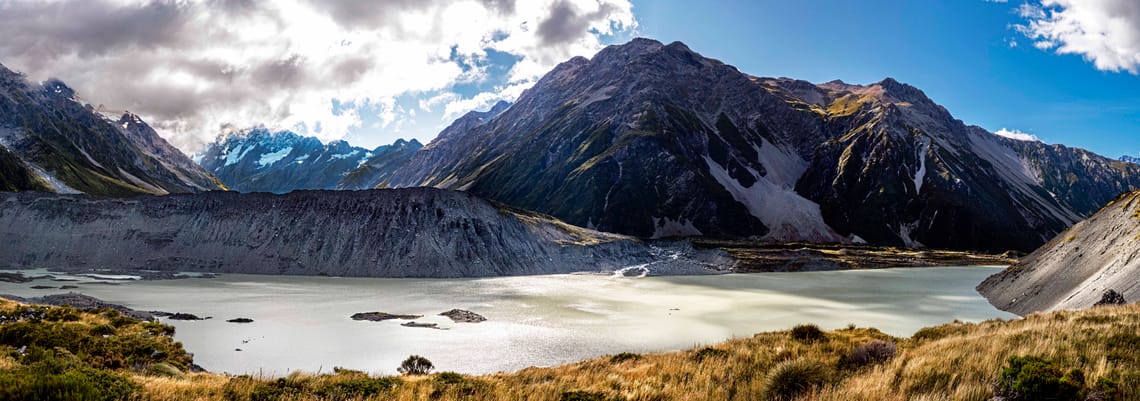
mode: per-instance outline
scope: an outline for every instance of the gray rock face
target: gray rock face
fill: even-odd
[[[518,207],[549,214],[573,224],[642,237],[692,236],[757,237],[770,241],[867,242],[878,245],[1028,252],[1124,191],[1140,188],[1140,166],[1109,159],[1082,150],[1004,138],[961,122],[918,89],[889,78],[869,85],[852,85],[837,81],[821,84],[782,78],[756,78],[721,62],[701,56],[681,43],[666,44],[637,38],[627,44],[607,47],[592,59],[574,58],[559,65],[505,109],[469,114],[445,130],[383,184],[389,187],[428,186],[458,189]]]
[[[47,190],[59,192],[78,192],[106,196],[125,196],[143,194],[185,193],[224,189],[216,179],[159,136],[137,116],[126,112],[116,120],[106,118],[93,107],[77,100],[75,92],[57,79],[38,84],[29,83],[23,76],[0,66],[0,190]]]
[[[579,228],[540,215],[508,209],[466,193],[428,188],[397,190],[343,191],[301,191],[283,195],[217,192],[189,195],[148,196],[120,199],[34,193],[11,193],[0,195],[0,243],[5,244],[0,256],[0,266],[50,268],[57,266],[269,274],[393,277],[462,277],[604,271],[653,262],[664,271],[684,263],[685,258],[658,261],[659,250],[636,239]]]
[[[1111,290],[1121,298],[1133,300],[1140,299],[1140,192],[1131,192],[1118,197],[1087,220],[1079,222],[1009,268],[989,278],[978,286],[978,290],[997,308],[1023,315],[1039,311],[1086,308],[1102,300],[1106,291]]]

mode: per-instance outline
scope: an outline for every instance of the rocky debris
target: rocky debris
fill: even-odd
[[[404,327],[421,328],[427,328],[441,330],[445,330],[444,328],[440,328],[437,323],[420,323],[412,321],[413,322],[408,322],[400,324]]]
[[[1087,308],[1100,303],[1140,299],[1140,263],[1134,262],[1140,259],[1140,194],[1140,190],[1121,195],[1104,206],[1099,212],[1069,228],[1032,253],[1023,257],[1015,264],[980,283],[976,289],[997,308],[1021,315],[1044,311]]]
[[[25,276],[21,273],[8,273],[0,273],[0,282],[19,283],[25,283],[33,281],[33,279]]]
[[[164,317],[171,320],[195,321],[200,320],[205,320],[209,318],[202,318],[196,315],[188,313],[184,313],[152,312],[155,316]]]
[[[58,288],[62,290],[71,289],[75,289],[79,288],[78,286],[74,285],[63,285]]]
[[[152,312],[134,310],[124,306],[105,302],[97,298],[86,295],[73,292],[62,294],[55,294],[38,297],[25,298],[12,295],[0,294],[0,298],[4,298],[18,302],[29,304],[35,304],[59,306],[69,306],[84,310],[104,308],[114,309],[126,316],[141,320],[153,320],[155,316]]]
[[[234,323],[238,323],[242,324],[255,322],[253,321],[255,320],[248,318],[233,318],[235,319],[231,319],[227,320],[227,322]]]
[[[393,314],[382,312],[365,312],[361,313],[352,314],[351,319],[359,321],[372,321],[376,322],[381,321],[397,319],[406,320],[412,320],[424,317],[421,315],[411,315]]]
[[[34,285],[29,287],[29,288],[34,289],[54,289],[58,288],[53,286],[38,285]]]
[[[485,317],[470,311],[459,309],[454,309],[438,314],[441,316],[445,316],[457,323],[479,323],[487,320]]]
[[[990,254],[966,251],[926,250],[847,244],[771,243],[749,241],[694,239],[693,246],[700,248],[712,248],[724,250],[736,260],[732,269],[736,272],[785,272],[871,269],[907,267],[998,265],[1010,265],[1018,261],[1003,254]]]
[[[1112,289],[1108,289],[1110,290],[1105,291],[1102,297],[1099,301],[1094,304],[1094,306],[1111,305],[1122,305],[1127,304],[1127,302],[1123,295],[1119,293]]]
[[[185,271],[359,277],[469,277],[611,271],[634,265],[654,263],[654,271],[708,272],[703,257],[723,252],[686,249],[668,257],[653,253],[656,245],[633,238],[576,227],[545,216],[510,208],[462,192],[427,188],[392,190],[342,191],[299,191],[285,194],[214,192],[119,199],[40,193],[0,193],[0,235],[6,250],[0,253],[0,266],[89,269],[98,265],[181,273]]]

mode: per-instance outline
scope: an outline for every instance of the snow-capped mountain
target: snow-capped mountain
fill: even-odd
[[[61,81],[50,80],[40,84],[32,84],[23,76],[0,65],[0,190],[35,190],[68,193],[82,192],[94,195],[117,196],[195,192],[224,189],[220,182],[163,139],[136,115],[125,113],[116,120],[110,119],[78,100],[74,91]]]
[[[1123,155],[1125,156],[1121,156],[1119,160],[1124,162],[1136,164],[1140,164],[1140,157],[1136,157],[1128,155]]]
[[[231,189],[241,192],[262,192],[283,193],[303,189],[336,189],[340,183],[351,175],[351,182],[379,182],[394,166],[387,166],[387,162],[397,162],[420,147],[417,141],[408,142],[401,140],[394,144],[382,146],[372,150],[352,146],[343,141],[335,141],[325,144],[316,138],[303,136],[287,131],[271,132],[261,127],[250,131],[223,137],[208,146],[199,157],[199,164],[213,173]]]
[[[644,38],[605,48],[592,59],[577,57],[557,66],[504,111],[464,116],[421,150],[382,187],[430,186],[460,189],[518,207],[549,213],[573,224],[646,237],[685,235],[758,238],[776,241],[848,241],[918,247],[1031,250],[1123,191],[1140,187],[1140,166],[1117,162],[1079,149],[1003,138],[958,120],[916,88],[888,78],[872,85],[851,85],[836,81],[819,85],[797,80],[753,77],[719,61],[703,57],[677,41],[668,45]]]

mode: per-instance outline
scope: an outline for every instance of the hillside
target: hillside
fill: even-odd
[[[518,207],[550,214],[572,224],[643,237],[696,236],[761,239],[770,241],[867,242],[876,245],[1029,252],[1123,191],[1140,187],[1140,167],[1064,146],[1003,138],[962,122],[916,88],[889,78],[869,85],[852,85],[837,81],[821,84],[782,78],[759,78],[693,51],[679,41],[667,45],[649,39],[636,39],[626,44],[607,47],[590,59],[576,57],[557,66],[510,105],[465,115],[417,153],[382,186],[387,187],[430,186],[462,190]]]
[[[657,249],[636,239],[574,227],[545,216],[506,208],[466,193],[428,188],[393,190],[343,191],[301,191],[284,195],[217,192],[188,195],[152,196],[112,199],[83,196],[22,193],[0,194],[0,242],[7,244],[0,256],[0,266],[74,269],[112,266],[118,269],[383,277],[464,277],[606,271],[660,260]],[[653,265],[663,273],[700,272],[704,264],[682,258]],[[716,251],[679,250],[692,256],[720,254]]]
[[[1140,192],[1131,192],[1114,199],[1091,217],[1076,224],[1009,268],[989,278],[978,286],[978,290],[998,308],[1022,315],[1038,311],[1087,308],[1100,300],[1106,291],[1113,290],[1131,302],[1140,301]]]
[[[0,65],[0,190],[31,190],[111,196],[125,196],[141,194],[187,193],[226,189],[215,178],[163,139],[148,125],[137,116],[128,112],[115,119],[106,118],[92,107],[81,102],[74,91],[61,81],[50,80],[40,84],[31,83],[23,76]]]
[[[446,373],[449,367],[439,366],[440,374],[381,377],[335,367],[335,373],[311,374],[297,373],[278,379],[187,372],[191,357],[170,338],[174,328],[155,323],[140,323],[103,309],[90,314],[59,307],[28,307],[0,299],[0,385],[0,398],[13,399],[36,397],[43,400],[68,399],[63,393],[95,399],[133,396],[158,401],[193,400],[559,400],[623,401],[644,400],[762,400],[787,399],[822,401],[987,400],[999,395],[1008,400],[1132,400],[1140,398],[1140,358],[1134,351],[1140,344],[1140,305],[1100,307],[1082,311],[1035,314],[1019,320],[948,324],[921,329],[912,338],[893,338],[870,328],[849,328],[824,333],[810,325],[678,352],[643,355],[623,353],[551,368],[529,368],[518,372],[475,376]],[[74,356],[92,350],[100,357],[79,359]]]

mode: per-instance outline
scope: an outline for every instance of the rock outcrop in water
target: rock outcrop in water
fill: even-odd
[[[978,290],[998,308],[1022,315],[1039,311],[1086,308],[1106,299],[1114,304],[1124,299],[1131,300],[1140,299],[1140,191],[1121,195],[1087,220],[1078,223],[1011,267],[989,278],[978,286]]]
[[[425,188],[394,190],[344,191],[302,191],[283,195],[216,192],[192,195],[145,196],[123,199],[37,193],[12,193],[0,195],[0,242],[6,245],[0,256],[0,267],[81,267],[270,274],[395,277],[462,277],[561,273],[580,271],[608,271],[631,265],[655,262],[657,250],[636,239],[575,227],[541,215],[510,209],[462,192]],[[670,270],[687,263],[684,257],[653,266]]]

